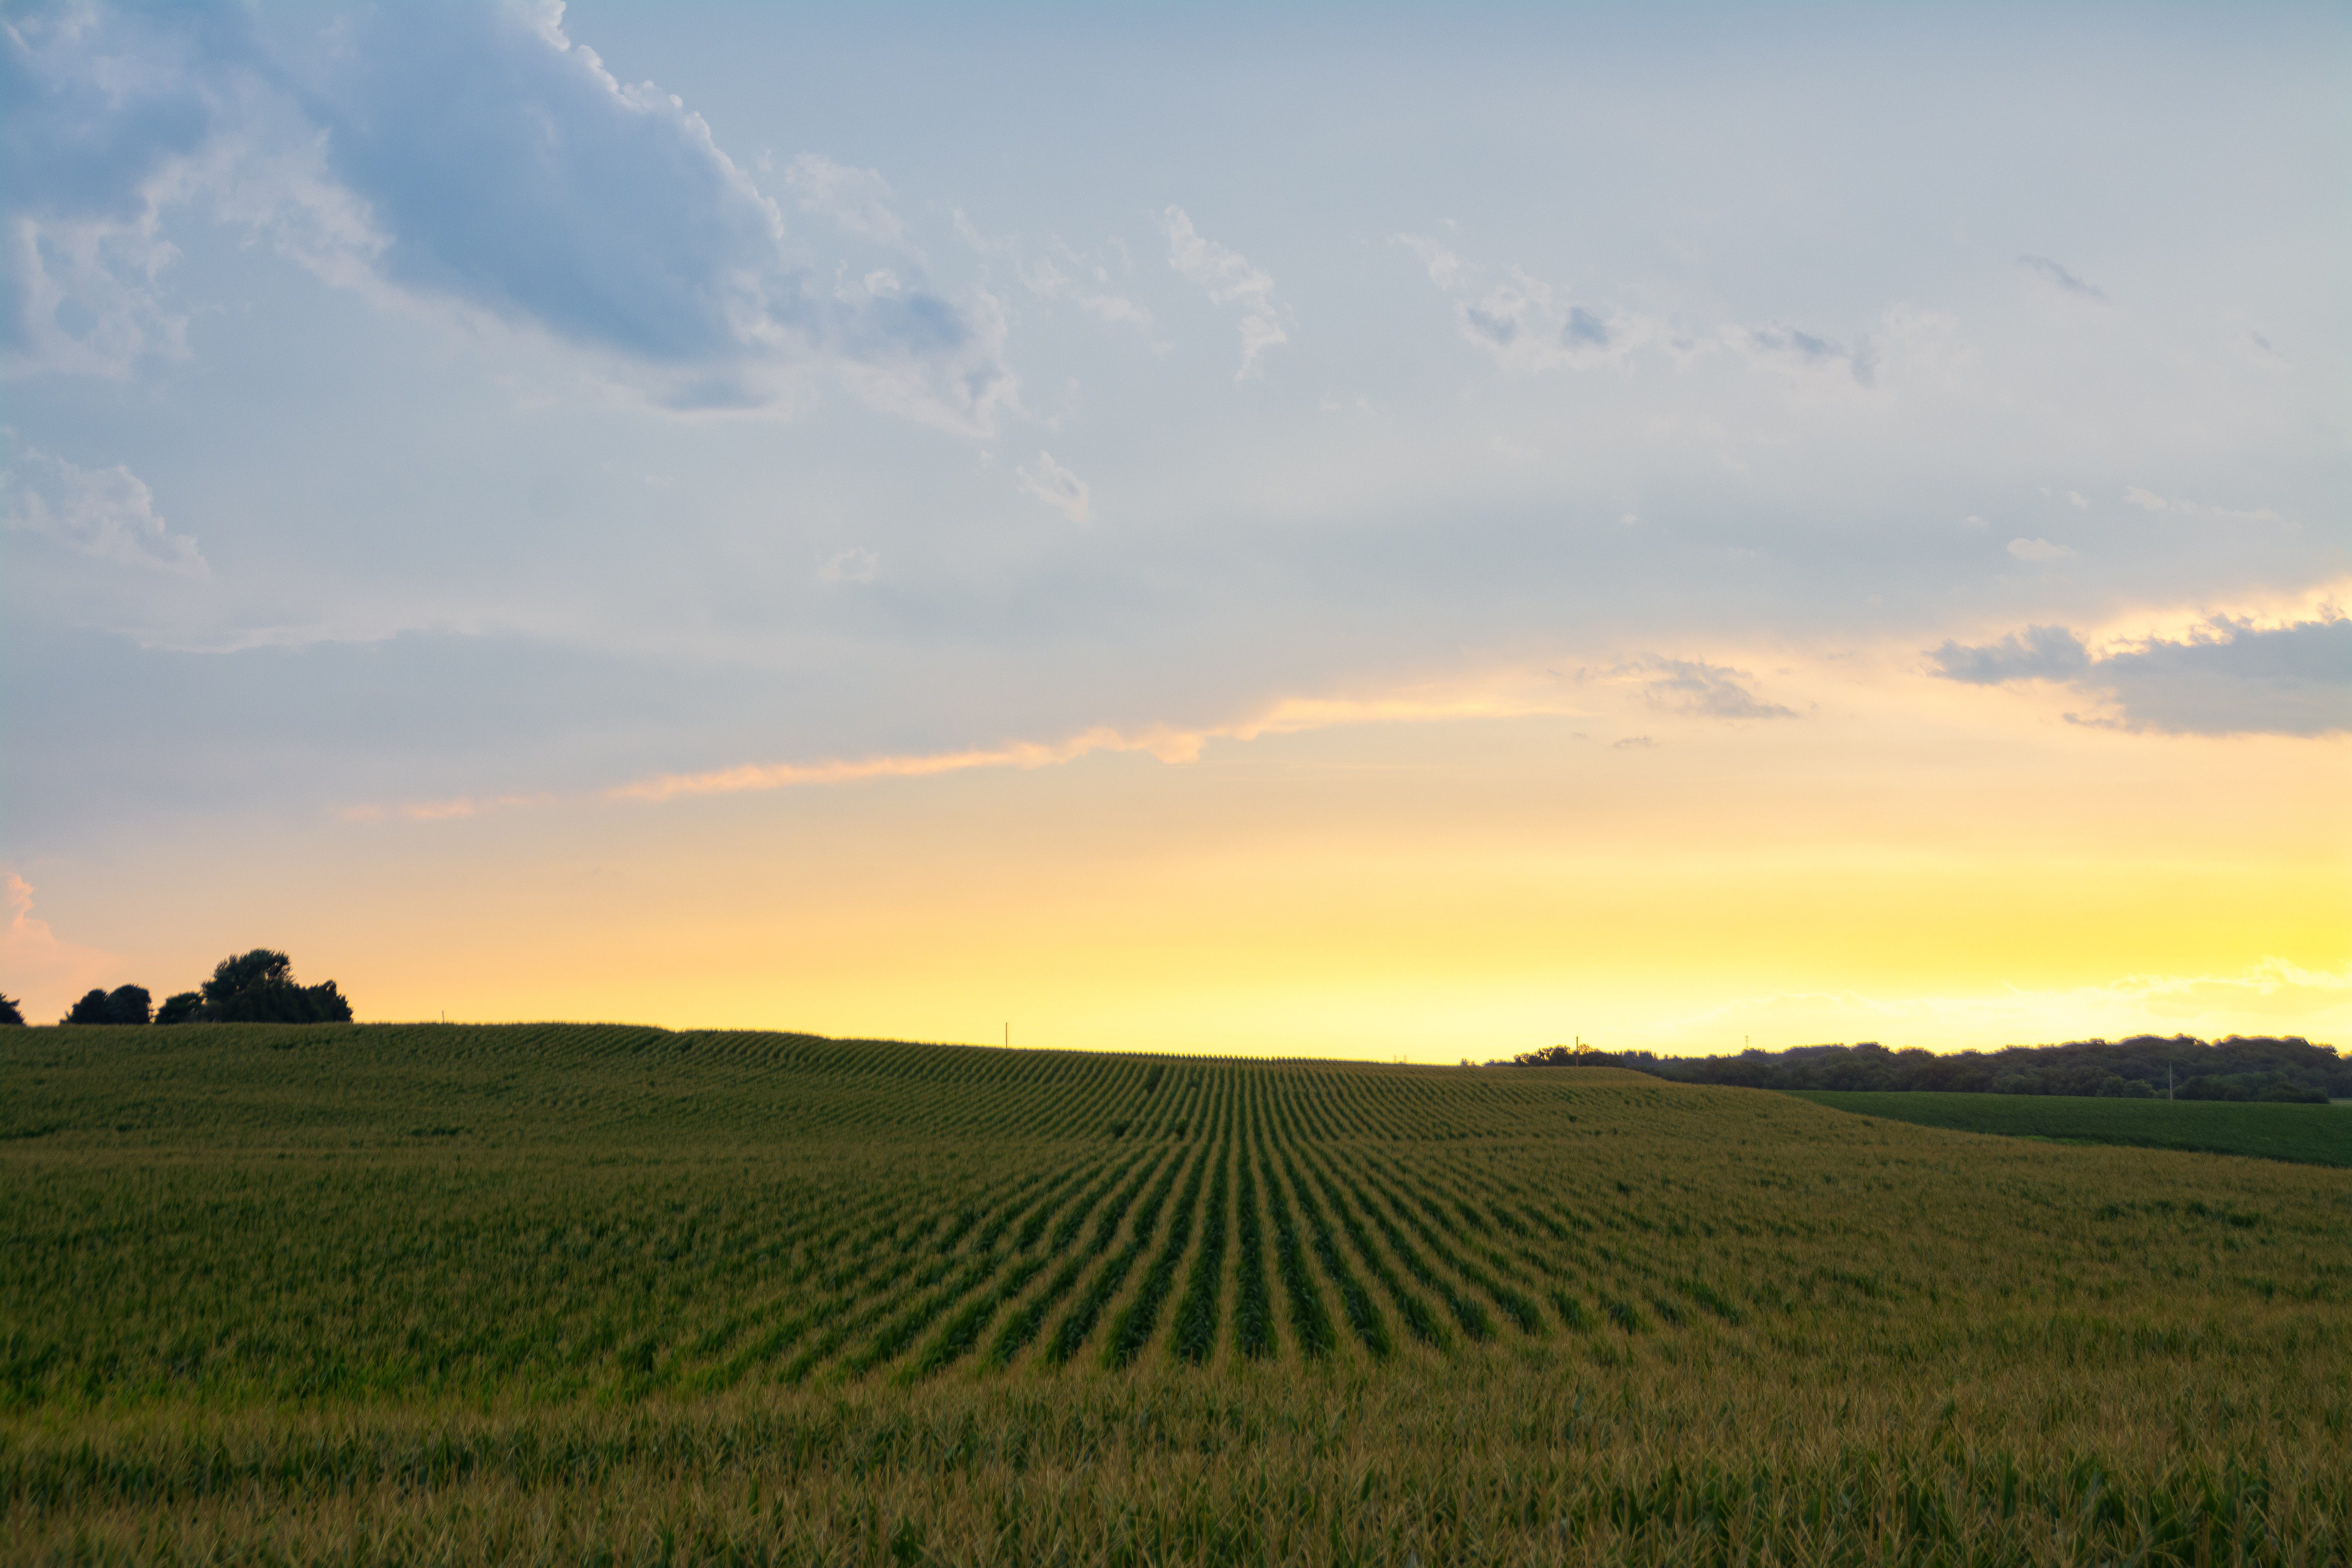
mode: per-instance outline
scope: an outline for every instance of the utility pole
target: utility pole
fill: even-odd
[[[1004,1046],[1009,1051],[1009,1020],[1004,1022],[1003,1027],[1004,1033]]]

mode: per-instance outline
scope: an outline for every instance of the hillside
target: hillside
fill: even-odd
[[[484,1560],[702,1542],[692,1554],[829,1561],[1190,1559],[1483,1562],[1575,1540],[1634,1561],[1667,1560],[1696,1541],[1792,1562],[1826,1541],[1862,1554],[2058,1558],[2140,1542],[2256,1543],[2253,1561],[2305,1560],[2352,1522],[2352,1187],[2340,1171],[2146,1151],[2005,1142],[1848,1115],[1776,1094],[1668,1084],[1635,1074],[1145,1058],[604,1026],[201,1026],[12,1031],[0,1043],[1,1558],[268,1552],[285,1560]]]

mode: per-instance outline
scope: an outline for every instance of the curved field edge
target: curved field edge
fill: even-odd
[[[1794,1090],[1790,1097],[1843,1111],[1945,1130],[2157,1149],[2220,1153],[2352,1168],[2352,1103],[2315,1105],[1958,1093]]]

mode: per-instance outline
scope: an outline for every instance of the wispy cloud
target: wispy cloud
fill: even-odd
[[[1170,245],[1170,264],[1179,274],[1205,289],[1213,303],[1241,305],[1241,362],[1234,379],[1239,382],[1259,373],[1258,359],[1266,349],[1288,342],[1281,313],[1273,300],[1275,282],[1267,273],[1251,265],[1243,255],[1200,235],[1183,209],[1171,205],[1162,213],[1162,222]]]
[[[1488,353],[1504,372],[1521,375],[1631,365],[1642,351],[1656,348],[1680,363],[1727,351],[1750,364],[1786,373],[1833,372],[1865,388],[1875,385],[1880,363],[1878,347],[1866,337],[1854,345],[1783,324],[1678,328],[1653,315],[1599,300],[1577,297],[1567,288],[1512,267],[1489,282],[1487,269],[1466,261],[1448,245],[1430,236],[1400,233],[1393,240],[1418,258],[1433,284],[1453,300],[1456,327],[1463,339]],[[1933,313],[1896,308],[1883,324],[1889,333],[1921,353],[1948,354],[1963,351],[1928,339],[1950,336],[1948,321]]]
[[[1432,723],[1464,720],[1571,715],[1581,711],[1556,680],[1513,678],[1483,686],[1409,690],[1377,698],[1285,699],[1250,718],[1224,724],[1192,727],[1154,725],[1130,731],[1099,725],[1057,742],[1012,742],[992,746],[814,761],[753,763],[697,773],[660,774],[593,793],[588,798],[622,802],[664,802],[689,797],[893,779],[927,778],[976,770],[1050,768],[1097,754],[1147,754],[1170,764],[1194,762],[1213,742],[1240,742],[1355,724]],[[544,793],[451,799],[400,805],[361,805],[341,814],[356,821],[457,819],[500,809],[557,803],[563,796]]]
[[[2127,487],[2121,497],[2126,503],[2153,514],[2170,514],[2216,521],[2244,524],[2277,522],[2281,515],[2270,508],[2234,509],[2203,503],[2183,497],[2159,495],[2139,487]]]
[[[1050,452],[1041,450],[1034,467],[1022,466],[1015,470],[1022,489],[1060,510],[1081,528],[1091,521],[1090,488],[1076,474],[1055,460]]]
[[[1867,342],[1856,347],[1808,331],[1778,324],[1757,327],[1731,327],[1725,330],[1726,340],[1754,362],[1789,369],[1841,371],[1864,388],[1876,384],[1878,359]]]
[[[42,451],[28,449],[16,454],[14,468],[0,471],[0,495],[6,497],[0,519],[11,530],[40,534],[92,558],[201,579],[210,577],[210,569],[193,537],[173,532],[156,508],[152,489],[124,465],[89,470]]]
[[[1504,279],[1480,288],[1481,272],[1440,241],[1426,236],[1402,234],[1394,238],[1420,259],[1432,282],[1454,298],[1456,325],[1463,338],[1493,356],[1499,368],[1513,374],[1532,374],[1552,370],[1623,364],[1633,353],[1658,334],[1658,324],[1645,317],[1612,306],[1573,299],[1547,281],[1513,268]]]
[[[2102,303],[2111,302],[2104,290],[2086,281],[2056,261],[2044,257],[2023,254],[2018,258],[2016,266],[2030,277],[2064,294]]]
[[[1748,679],[1747,672],[1702,661],[1656,658],[1637,667],[1656,672],[1643,682],[1650,704],[1664,710],[1702,717],[1735,720],[1798,718],[1794,710],[1760,700],[1742,682]]]
[[[845,583],[864,584],[874,582],[879,569],[879,558],[873,551],[858,547],[849,547],[836,551],[827,558],[818,572],[819,580],[829,585]]]

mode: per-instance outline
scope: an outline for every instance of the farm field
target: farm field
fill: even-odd
[[[1930,1092],[1895,1093],[1801,1090],[1794,1097],[1849,1112],[1964,1131],[2235,1154],[2352,1167],[2352,1105],[2285,1104]]]
[[[11,1563],[2340,1563],[2352,1547],[2352,1175],[2315,1165],[1975,1137],[1843,1113],[1781,1094],[1670,1085],[1630,1072],[1120,1058],[621,1026],[229,1026],[12,1030],[0,1037],[0,1560]]]

